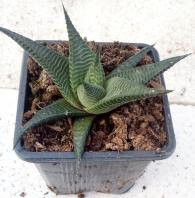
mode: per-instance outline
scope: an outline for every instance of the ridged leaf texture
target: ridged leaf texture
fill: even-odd
[[[148,52],[152,50],[153,45],[151,46],[149,46],[142,48],[139,52],[132,56],[121,64],[110,73],[107,77],[107,79],[112,78],[110,77],[116,76],[116,74],[131,68],[136,66],[144,57]]]
[[[80,107],[79,106],[73,95],[70,87],[69,78],[68,58],[58,53],[53,50],[34,41],[21,35],[4,28],[0,27],[0,31],[2,32],[19,44],[22,48],[28,52],[32,58],[44,68],[49,74],[59,89],[65,99],[74,106]]]
[[[47,123],[48,121],[52,121],[57,119],[69,116],[75,117],[73,116],[85,116],[89,115],[88,113],[78,109],[72,106],[67,102],[63,99],[58,99],[60,100],[56,101],[40,110],[37,112],[35,114],[32,118],[32,119],[27,122],[18,132],[14,138],[14,146],[16,145],[19,139],[23,133],[27,131],[27,130],[39,125],[40,124]]]
[[[129,80],[118,77],[113,77],[107,81],[106,89],[107,93],[105,97],[99,101],[94,105],[88,108],[85,108],[86,111],[93,114],[100,114],[108,112],[120,106],[129,102],[144,98],[152,97],[169,92],[170,91],[160,89],[156,89],[145,87],[147,86],[136,84],[138,85],[132,85],[130,81]]]
[[[79,85],[79,87],[77,89],[77,93],[79,100],[84,107],[88,107],[91,106],[97,102],[101,99],[106,95],[106,91],[104,87],[105,81],[105,76],[104,72],[103,67],[100,61],[100,55],[98,52],[97,54],[94,61],[94,62],[89,68],[85,77],[84,82],[83,84]]]
[[[63,6],[64,10],[65,18],[67,26],[68,35],[69,39],[69,67],[70,79],[70,83],[74,96],[77,97],[77,87],[81,84],[82,84],[88,70],[91,64],[92,65],[94,63],[95,57],[94,53],[90,50],[86,43],[81,37],[73,25],[64,7]]]
[[[77,158],[81,158],[82,152],[83,154],[86,139],[89,131],[91,127],[93,121],[95,117],[96,116],[87,116],[89,117],[77,118],[75,120],[73,126],[73,135],[74,151]]]
[[[102,87],[98,85],[94,85],[84,82],[84,84],[80,85],[77,90],[77,92],[79,100],[84,107],[88,107],[91,106],[97,102],[106,95],[106,90]]]
[[[84,81],[90,84],[102,86],[103,88],[105,80],[105,75],[102,64],[101,65],[100,58],[100,54],[98,53],[95,58],[94,62],[89,68]]]
[[[129,79],[131,84],[144,84],[148,82],[152,79],[158,75],[162,73],[181,60],[189,55],[188,53],[187,55],[179,56],[171,58],[158,62],[151,64],[146,65],[134,68],[124,70],[123,72],[120,72],[113,74],[113,77],[119,77],[127,79]]]

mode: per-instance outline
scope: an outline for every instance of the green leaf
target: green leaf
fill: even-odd
[[[158,75],[162,73],[181,60],[189,55],[188,53],[187,55],[179,56],[171,58],[158,62],[151,64],[146,65],[134,68],[124,70],[123,72],[117,73],[112,76],[115,76],[123,78],[130,80],[131,84],[145,84]]]
[[[110,73],[107,77],[108,80],[110,78],[118,75],[115,74],[122,72],[122,71],[126,71],[126,69],[129,69],[136,66],[144,57],[148,52],[152,50],[153,44],[152,46],[148,46],[141,49],[139,52],[132,56],[124,62],[121,64]]]
[[[85,82],[89,82],[87,83],[98,85],[103,87],[104,85],[105,78],[105,74],[103,68],[103,67],[100,61],[100,55],[99,52],[96,56],[96,57],[93,64],[90,66],[88,71],[85,77]]]
[[[84,79],[89,68],[94,62],[95,55],[94,54],[89,48],[86,43],[81,37],[73,25],[64,7],[65,6],[63,6],[67,28],[69,40],[69,67],[70,79],[70,83],[74,96],[77,97],[77,87],[81,84],[83,83]]]
[[[84,107],[89,107],[91,106],[101,99],[106,95],[106,90],[102,87],[98,85],[92,84],[94,85],[84,82],[84,84],[80,85],[77,89],[77,93],[79,100]]]
[[[84,150],[85,142],[89,131],[91,127],[93,121],[95,117],[96,116],[87,116],[89,117],[77,118],[75,120],[73,126],[73,136],[74,150],[76,157],[80,159]]]
[[[58,99],[60,100],[56,101],[40,110],[21,128],[18,130],[14,138],[14,146],[16,145],[20,138],[23,134],[25,132],[29,129],[30,129],[40,124],[47,123],[48,121],[52,121],[57,119],[69,116],[84,116],[89,115],[88,113],[80,110],[72,106],[67,102],[63,99]]]
[[[126,79],[123,79],[119,77],[113,77],[107,81],[106,89],[107,93],[105,97],[92,106],[88,108],[85,108],[86,111],[93,114],[100,114],[108,112],[118,107],[131,101],[135,101],[136,100],[151,97],[171,92],[163,89],[157,89],[149,88],[143,85],[132,85],[130,81]]]
[[[64,98],[71,104],[76,107],[79,107],[76,100],[73,95],[69,82],[69,75],[68,60],[69,59],[64,56],[47,47],[42,45],[23,36],[4,28],[0,27],[0,31],[4,33],[9,37],[15,41],[17,43],[32,56],[32,58],[46,70],[51,77],[54,82],[58,87]]]

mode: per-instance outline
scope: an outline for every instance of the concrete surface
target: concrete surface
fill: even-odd
[[[82,36],[86,36],[88,40],[105,41],[141,42],[151,44],[156,43],[156,48],[158,49],[162,59],[190,52],[193,54],[165,73],[167,89],[174,89],[175,91],[169,95],[173,120],[177,141],[177,147],[173,156],[166,160],[151,163],[147,169],[145,174],[139,179],[134,187],[127,193],[119,196],[91,192],[86,194],[86,198],[116,198],[120,197],[125,198],[193,198],[195,194],[195,160],[194,156],[195,150],[195,126],[194,122],[195,114],[195,69],[195,0],[165,0],[161,1],[151,0],[146,1],[142,0],[133,1],[127,0],[120,1],[116,0],[84,0],[82,1],[70,0],[63,1],[70,15],[72,20]],[[53,198],[57,196],[48,190],[40,176],[33,165],[19,160],[12,150],[12,143],[16,109],[20,69],[22,54],[22,49],[12,41],[0,33],[0,147],[0,197],[13,198],[21,197],[32,198]],[[34,39],[50,39],[54,40],[67,39],[67,35],[62,12],[61,2],[54,0],[41,0],[37,1],[27,0],[0,0],[0,26],[6,27],[10,29]],[[60,196],[61,197],[76,198],[76,195]],[[145,191],[142,186],[146,187]]]

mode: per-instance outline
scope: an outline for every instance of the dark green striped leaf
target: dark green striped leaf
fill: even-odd
[[[103,67],[100,61],[100,56],[99,52],[96,56],[96,57],[93,64],[90,66],[88,71],[85,77],[85,82],[92,84],[98,85],[103,87],[104,85],[105,78],[105,74],[103,68]]]
[[[79,106],[72,93],[69,82],[69,75],[68,60],[69,59],[64,56],[47,47],[42,45],[23,36],[11,31],[4,28],[0,27],[0,31],[4,33],[11,38],[16,42],[25,50],[29,53],[32,58],[42,66],[48,73],[51,77],[52,79],[58,87],[64,98],[71,104],[76,107],[80,107]]]
[[[112,77],[117,76],[117,74],[121,72],[136,66],[144,57],[151,49],[153,46],[154,45],[145,47],[139,51],[139,52],[132,56],[124,62],[121,64],[108,75],[107,78],[108,79]]]
[[[85,77],[88,70],[91,64],[92,65],[94,63],[95,57],[94,53],[90,50],[86,43],[81,37],[73,25],[64,7],[63,6],[64,10],[65,18],[67,26],[68,35],[69,39],[69,67],[70,79],[70,83],[74,96],[77,97],[77,87],[81,84],[83,83]]]
[[[94,85],[84,82],[84,84],[80,85],[77,89],[77,93],[79,100],[84,107],[89,107],[93,105],[101,99],[106,95],[106,90],[102,87],[98,85]]]
[[[87,116],[89,117],[77,118],[75,120],[73,126],[73,136],[74,150],[76,157],[80,159],[84,150],[84,148],[87,136],[92,124],[93,120],[94,120],[94,116]]]
[[[40,124],[47,123],[48,121],[52,121],[57,119],[69,116],[75,117],[73,116],[84,116],[89,115],[88,113],[80,110],[72,106],[67,102],[63,99],[59,99],[58,101],[54,102],[53,103],[38,111],[22,128],[18,130],[14,138],[14,146],[16,145],[19,140],[19,139],[23,134],[25,132],[29,129],[30,129]]]
[[[124,70],[123,72],[120,72],[113,75],[114,76],[120,77],[123,78],[130,80],[131,84],[145,84],[158,75],[162,73],[181,60],[189,55],[188,53],[187,55],[179,56],[171,58],[158,62],[151,64],[146,65],[134,68]]]
[[[153,97],[162,94],[168,93],[169,91],[162,89],[157,89],[149,88],[143,85],[132,85],[130,81],[129,80],[118,77],[113,77],[107,81],[106,89],[107,93],[105,97],[92,106],[88,108],[85,108],[86,111],[93,114],[100,114],[108,112],[120,106],[129,102],[144,98]]]

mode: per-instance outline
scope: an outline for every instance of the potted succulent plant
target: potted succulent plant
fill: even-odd
[[[122,193],[128,190],[134,184],[136,179],[141,175],[150,161],[169,157],[175,149],[175,138],[172,125],[168,102],[166,94],[169,92],[162,87],[164,83],[162,75],[152,85],[151,80],[153,79],[182,59],[188,55],[175,57],[160,61],[157,52],[152,46],[141,44],[131,44],[134,48],[134,55],[126,58],[122,63],[111,63],[117,68],[105,69],[107,65],[103,65],[102,52],[102,47],[113,45],[108,43],[97,43],[96,50],[91,50],[87,43],[82,39],[72,23],[65,9],[64,10],[65,18],[69,37],[68,46],[65,53],[61,54],[63,50],[56,52],[56,45],[59,49],[62,42],[46,42],[46,44],[31,40],[23,36],[4,28],[0,27],[0,31],[4,33],[18,43],[25,51],[21,75],[18,104],[18,108],[14,138],[14,148],[19,157],[26,161],[34,163],[41,173],[47,184],[50,188],[57,193],[63,194],[76,193],[90,191],[95,191],[111,193]],[[116,132],[106,134],[110,137],[113,137],[119,128],[127,127],[124,130],[129,131],[137,125],[135,119],[141,117],[145,121],[140,123],[142,131],[141,133],[147,133],[147,130],[151,132],[153,126],[146,128],[144,123],[152,123],[155,118],[148,113],[153,107],[154,104],[154,109],[160,106],[161,112],[160,119],[156,119],[161,123],[161,129],[157,123],[156,129],[159,134],[153,134],[153,136],[161,136],[165,135],[163,143],[160,148],[154,150],[150,149],[132,149],[136,143],[129,142],[135,138],[132,132],[123,149],[118,149],[117,144],[117,139],[111,141],[104,150],[90,152],[90,148],[84,152],[86,140],[90,134],[91,126],[96,124],[96,133],[102,134],[98,127],[103,123],[105,130],[112,131],[114,127]],[[32,57],[31,62],[36,65],[36,70],[40,69],[37,63],[43,68],[41,79],[48,75],[52,80],[52,85],[54,89],[58,88],[57,93],[58,97],[48,100],[46,105],[41,106],[39,111],[30,111],[32,118],[23,125],[22,123],[24,114],[27,110],[30,102],[32,106],[32,98],[38,94],[40,99],[45,97],[45,93],[36,91],[32,81],[30,82],[29,72],[27,68],[27,61],[30,59],[27,53]],[[47,134],[53,130],[65,134],[70,130],[73,141],[74,152],[70,151],[50,149],[45,148],[46,144],[44,141],[50,141],[49,137],[41,143],[33,140],[31,141],[40,149],[34,150],[24,147],[26,134],[33,136],[33,129],[41,125],[39,129],[40,133],[36,132],[36,138],[42,138],[42,130]],[[130,105],[137,100],[141,101],[143,113],[147,114],[147,118],[140,114],[134,116],[135,112],[131,105],[127,111],[123,105]],[[63,133],[59,127],[49,125],[49,123],[63,118],[70,129],[64,128]],[[163,94],[158,104],[149,101],[143,102],[147,98],[156,97]],[[148,53],[150,57],[149,64],[144,65],[140,65],[140,63]],[[110,111],[112,114],[112,121],[115,125],[109,126],[109,121]],[[48,90],[47,79],[42,85]],[[55,46],[48,47],[48,43],[54,43]],[[40,75],[35,83],[40,82]],[[116,54],[111,56],[111,60],[115,58]],[[145,136],[138,134],[139,138],[143,138]],[[120,44],[123,46],[129,46],[129,44]],[[134,121],[130,120],[130,117],[134,117]],[[127,125],[125,118],[130,122]],[[60,141],[68,141],[66,138]],[[116,116],[120,114],[124,117]],[[43,127],[47,124],[47,129]],[[148,111],[148,102],[150,106]],[[118,140],[123,141],[120,137]],[[29,90],[29,82],[31,86]],[[165,129],[165,133],[161,132]]]

